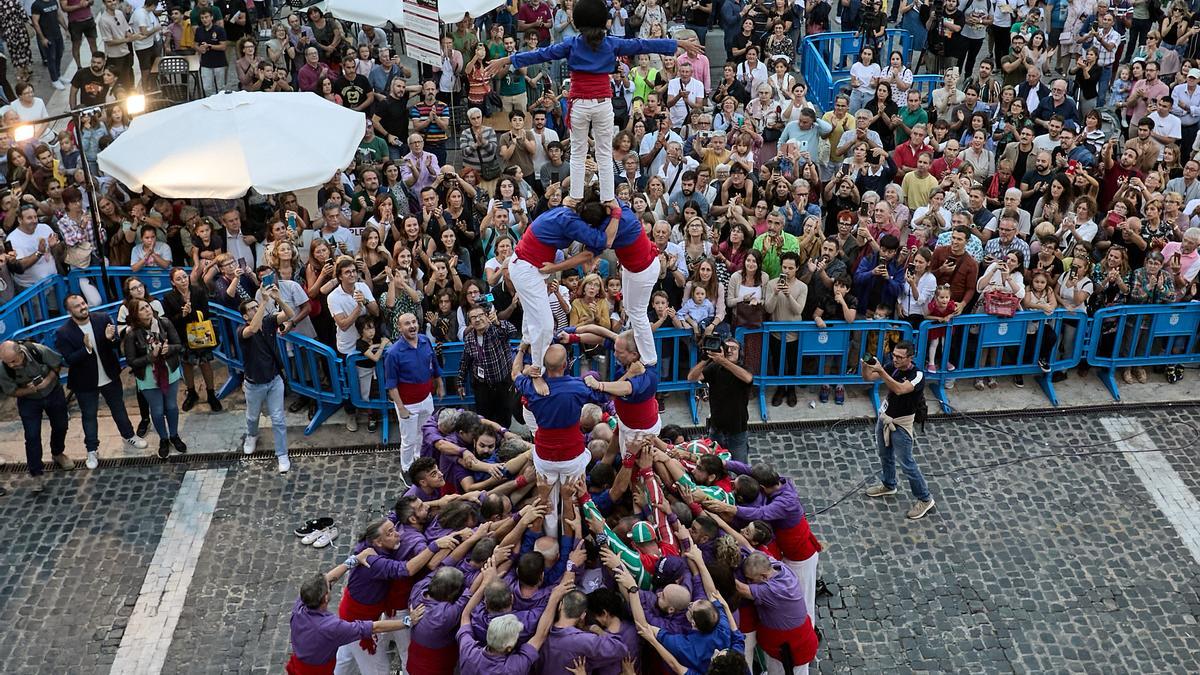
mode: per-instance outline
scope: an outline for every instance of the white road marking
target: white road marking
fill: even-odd
[[[1195,560],[1200,564],[1200,504],[1163,453],[1156,451],[1152,439],[1145,435],[1139,435],[1126,441],[1120,441],[1115,445],[1122,450],[1153,450],[1149,452],[1137,452],[1123,455],[1159,509],[1167,518]],[[1114,440],[1128,438],[1143,431],[1143,426],[1138,420],[1127,418],[1105,418],[1100,421]]]
[[[207,532],[225,480],[226,468],[188,471],[184,476],[126,628],[110,671],[111,675],[135,673],[142,674],[160,673],[165,662]]]

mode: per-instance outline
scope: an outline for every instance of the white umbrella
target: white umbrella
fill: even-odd
[[[365,131],[365,115],[338,105],[312,93],[227,92],[139,116],[98,158],[101,170],[137,191],[144,186],[159,195],[172,198],[239,198],[252,188],[266,195],[320,185],[351,162]]]
[[[326,0],[325,7],[336,18],[357,23],[383,27],[389,21],[399,28],[403,27],[403,2],[399,0]]]
[[[492,10],[503,5],[506,0],[439,0],[439,14],[442,21],[450,24],[457,23],[468,14],[475,18],[481,17]]]

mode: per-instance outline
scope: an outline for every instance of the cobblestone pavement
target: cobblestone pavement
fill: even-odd
[[[904,520],[908,497],[869,501],[856,491],[825,513],[820,513],[873,470],[874,454],[867,425],[848,422],[815,430],[758,432],[751,438],[758,455],[769,455],[798,483],[815,531],[826,545],[820,570],[834,595],[818,599],[818,624],[825,636],[817,664],[821,673],[990,672],[1193,672],[1200,641],[1197,565],[1120,454],[1041,459],[980,472],[962,469],[1045,452],[1111,450],[1100,415],[1024,417],[1020,434],[1008,422],[959,420],[931,423],[916,452],[938,501],[938,509],[920,523]],[[333,566],[351,545],[354,530],[385,510],[398,491],[394,457],[370,455],[296,458],[290,477],[279,477],[265,461],[218,464],[228,470],[163,667],[163,673],[279,673],[287,651],[287,615],[301,575]],[[11,495],[0,502],[0,626],[0,664],[6,672],[109,673],[185,472],[210,467],[197,464],[55,474],[46,495],[35,501],[14,478]],[[1167,449],[1193,440],[1200,412],[1192,408],[1127,414],[1142,424],[1195,495],[1200,469],[1194,451]],[[335,546],[321,551],[303,547],[289,530],[313,513],[334,515],[343,531]]]

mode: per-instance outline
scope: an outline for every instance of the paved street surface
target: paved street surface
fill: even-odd
[[[812,516],[813,529],[826,545],[820,568],[834,595],[818,599],[818,624],[825,634],[819,665],[820,673],[922,672],[1193,672],[1200,643],[1198,582],[1200,463],[1192,450],[1200,409],[1180,408],[1151,412],[1023,417],[1020,431],[1006,419],[932,422],[917,451],[939,507],[921,523],[903,520],[908,497],[872,501],[855,492],[829,511]],[[287,615],[303,573],[331,568],[352,544],[352,531],[383,512],[400,490],[391,455],[297,457],[290,477],[280,478],[267,461],[175,464],[54,475],[46,495],[35,500],[12,473],[2,477],[13,493],[0,502],[0,626],[0,665],[14,673],[278,673],[287,654]],[[758,432],[752,439],[757,452],[768,451],[797,482],[811,514],[832,504],[872,470],[869,426],[844,422],[815,430]],[[335,547],[321,551],[303,547],[290,531],[301,519],[332,514],[343,528]],[[983,471],[973,468],[1046,452],[1112,452],[1115,439],[1125,439],[1120,448],[1155,452],[1040,459]]]

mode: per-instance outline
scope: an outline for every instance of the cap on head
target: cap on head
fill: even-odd
[[[644,521],[638,521],[631,529],[631,538],[634,544],[644,544],[654,542],[656,538],[654,531],[650,524]]]

